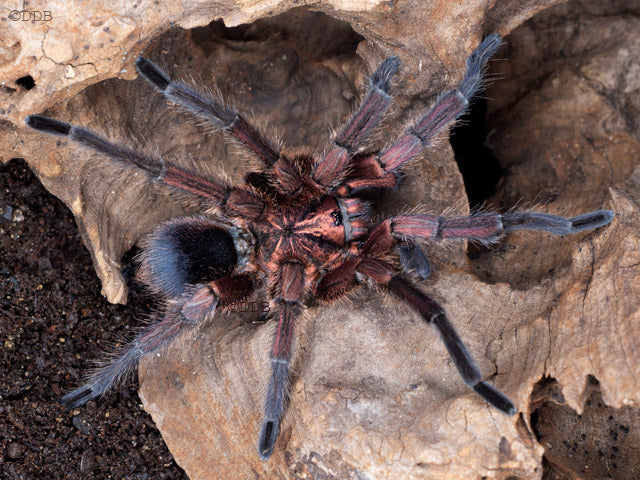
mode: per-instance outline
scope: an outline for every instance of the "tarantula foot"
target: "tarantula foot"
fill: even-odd
[[[273,452],[279,431],[279,419],[265,419],[262,424],[259,436],[258,445],[258,452],[261,459],[265,461],[269,459]]]
[[[491,385],[481,381],[473,386],[474,391],[485,399],[489,403],[496,408],[508,415],[514,415],[517,411],[516,407],[508,397]]]
[[[135,64],[137,69],[140,74],[155,87],[162,91],[166,89],[171,82],[170,78],[156,65],[153,62],[141,56],[137,58]]]
[[[508,232],[523,229],[528,229],[546,231],[553,234],[560,235],[566,235],[597,228],[608,224],[614,218],[614,212],[607,210],[598,210],[581,215],[568,219],[550,214],[534,212],[510,212],[503,215],[502,220],[504,232]]]
[[[64,407],[68,409],[76,408],[81,406],[100,395],[100,392],[96,392],[91,385],[84,385],[67,394],[62,397],[61,402]]]
[[[467,65],[471,64],[474,65],[484,65],[495,53],[502,44],[502,37],[498,34],[494,33],[487,36],[470,56],[467,61]]]
[[[611,222],[614,217],[614,212],[610,210],[598,210],[574,217],[570,219],[572,228],[572,232],[579,232],[585,230],[598,228]]]
[[[398,255],[400,259],[400,264],[405,272],[413,275],[421,280],[424,280],[428,278],[431,272],[431,266],[426,256],[422,250],[418,245],[403,245],[398,248]]]
[[[71,126],[70,124],[41,115],[28,115],[24,120],[26,125],[36,130],[47,133],[56,135],[67,136],[71,130]]]
[[[400,59],[396,56],[391,56],[382,63],[374,73],[370,79],[370,88],[378,88],[386,93],[389,91],[389,85],[391,78],[397,71],[400,65]]]

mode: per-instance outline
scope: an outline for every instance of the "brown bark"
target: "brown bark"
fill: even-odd
[[[530,415],[540,404],[530,402],[534,385],[547,375],[559,381],[567,408],[582,411],[587,374],[599,379],[604,402],[614,407],[637,404],[638,396],[639,205],[640,197],[638,92],[640,85],[637,14],[624,3],[569,3],[539,12],[557,2],[466,2],[454,3],[319,3],[313,7],[328,15],[297,9],[276,17],[296,2],[263,2],[249,11],[233,3],[167,5],[155,11],[110,12],[47,4],[56,19],[72,8],[92,20],[34,24],[8,22],[0,57],[1,97],[4,119],[0,133],[2,159],[24,156],[49,190],[64,200],[74,213],[109,300],[124,303],[127,291],[119,271],[121,256],[161,221],[197,209],[197,205],[180,203],[161,188],[149,188],[143,178],[77,148],[25,130],[20,123],[25,114],[39,112],[108,132],[113,138],[137,137],[143,145],[181,163],[194,159],[197,168],[211,168],[212,159],[238,180],[247,162],[217,134],[208,134],[171,109],[134,74],[133,61],[140,51],[166,68],[173,77],[190,76],[210,84],[212,77],[225,95],[234,95],[241,110],[253,110],[256,121],[280,132],[289,147],[321,152],[330,133],[356,105],[365,75],[387,54],[398,54],[402,61],[395,108],[376,141],[379,146],[395,137],[416,112],[461,78],[466,57],[486,32],[510,33],[491,70],[501,73],[488,92],[491,130],[487,142],[506,173],[489,205],[501,209],[537,202],[544,211],[571,216],[595,208],[613,208],[617,217],[608,228],[562,239],[540,233],[513,234],[494,247],[473,252],[468,261],[465,245],[427,247],[435,272],[422,287],[440,301],[487,376],[519,405],[521,414],[509,418],[493,410],[463,385],[436,334],[402,303],[368,291],[331,306],[315,308],[299,323],[290,403],[274,458],[265,464],[258,459],[255,446],[266,385],[272,326],[225,314],[159,356],[145,361],[140,372],[142,397],[174,455],[192,478],[541,478],[543,446],[532,432]],[[399,190],[384,197],[383,214],[396,213],[418,205],[431,211],[469,212],[463,182],[447,142],[421,156]],[[25,91],[15,80],[30,73],[37,87]],[[228,27],[262,18],[269,18],[230,30],[209,21],[221,17]]]

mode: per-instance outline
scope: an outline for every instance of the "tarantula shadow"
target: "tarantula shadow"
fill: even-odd
[[[87,129],[39,115],[27,116],[26,125],[43,132],[66,137],[133,169],[145,171],[150,181],[201,199],[208,207],[201,215],[174,219],[162,224],[146,240],[141,265],[141,279],[166,300],[166,308],[156,321],[142,330],[129,345],[88,377],[88,382],[62,398],[64,405],[75,408],[103,394],[136,367],[141,357],[164,347],[181,331],[201,324],[212,317],[217,307],[241,301],[263,288],[266,292],[276,327],[269,357],[271,370],[257,443],[259,456],[266,461],[273,453],[287,401],[296,320],[312,304],[334,300],[361,286],[385,289],[411,306],[419,316],[436,328],[464,382],[492,406],[511,416],[518,410],[507,396],[486,381],[441,306],[416,286],[413,281],[427,278],[431,266],[418,244],[425,241],[468,240],[489,244],[513,230],[528,229],[566,235],[600,227],[612,221],[613,211],[598,210],[568,219],[540,212],[479,213],[458,217],[420,214],[394,216],[374,225],[367,194],[395,188],[405,167],[444,129],[466,111],[469,102],[482,86],[484,65],[502,43],[497,34],[488,36],[467,59],[465,75],[458,87],[439,96],[432,107],[397,139],[375,152],[364,147],[391,103],[390,80],[400,66],[398,57],[387,58],[369,78],[368,88],[360,106],[330,142],[321,159],[304,154],[288,156],[218,95],[202,93],[172,78],[151,61],[141,57],[136,62],[137,71],[170,102],[195,115],[206,124],[227,133],[259,161],[260,167],[246,174],[242,185],[234,185],[109,141]]]

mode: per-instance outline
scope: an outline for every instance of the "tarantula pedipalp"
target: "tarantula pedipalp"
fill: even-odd
[[[365,142],[391,103],[390,80],[401,64],[395,56],[385,60],[369,79],[368,90],[360,106],[338,133],[320,160],[304,154],[287,157],[236,111],[216,96],[202,94],[184,84],[170,79],[158,66],[141,56],[136,63],[139,73],[169,100],[240,142],[263,166],[246,174],[242,186],[230,185],[223,180],[198,174],[106,140],[87,129],[39,115],[26,117],[27,125],[43,132],[64,136],[128,166],[145,171],[151,180],[204,200],[209,208],[200,216],[173,219],[157,227],[146,241],[141,269],[143,281],[167,300],[165,312],[106,365],[91,374],[86,384],[63,397],[63,404],[74,408],[102,394],[134,368],[142,356],[162,348],[183,329],[199,325],[214,314],[218,306],[241,301],[261,288],[265,288],[277,324],[270,357],[271,372],[258,439],[258,453],[264,461],[272,455],[285,409],[296,319],[312,302],[328,302],[362,285],[384,288],[400,298],[437,329],[465,383],[497,409],[511,416],[517,409],[507,396],[483,380],[479,369],[441,307],[406,278],[407,274],[426,279],[430,265],[415,241],[459,239],[490,243],[512,230],[529,229],[565,235],[606,225],[613,217],[611,210],[598,210],[568,219],[538,212],[478,213],[463,217],[424,215],[399,215],[372,225],[364,193],[397,187],[401,170],[435,139],[436,134],[460,116],[481,86],[483,67],[502,42],[498,35],[489,35],[467,59],[465,75],[458,87],[439,96],[431,109],[384,150],[365,151]]]

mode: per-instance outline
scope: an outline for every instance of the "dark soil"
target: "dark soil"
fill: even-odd
[[[83,246],[71,213],[64,204],[48,193],[22,160],[14,160],[0,169],[0,479],[187,479],[185,473],[177,466],[148,414],[143,411],[134,380],[98,401],[69,412],[59,404],[60,396],[81,384],[83,374],[101,352],[127,336],[149,310],[152,301],[132,280],[129,305],[125,306],[110,305],[100,293],[100,284],[94,271],[89,253]],[[130,261],[125,271],[130,277],[136,267]]]

